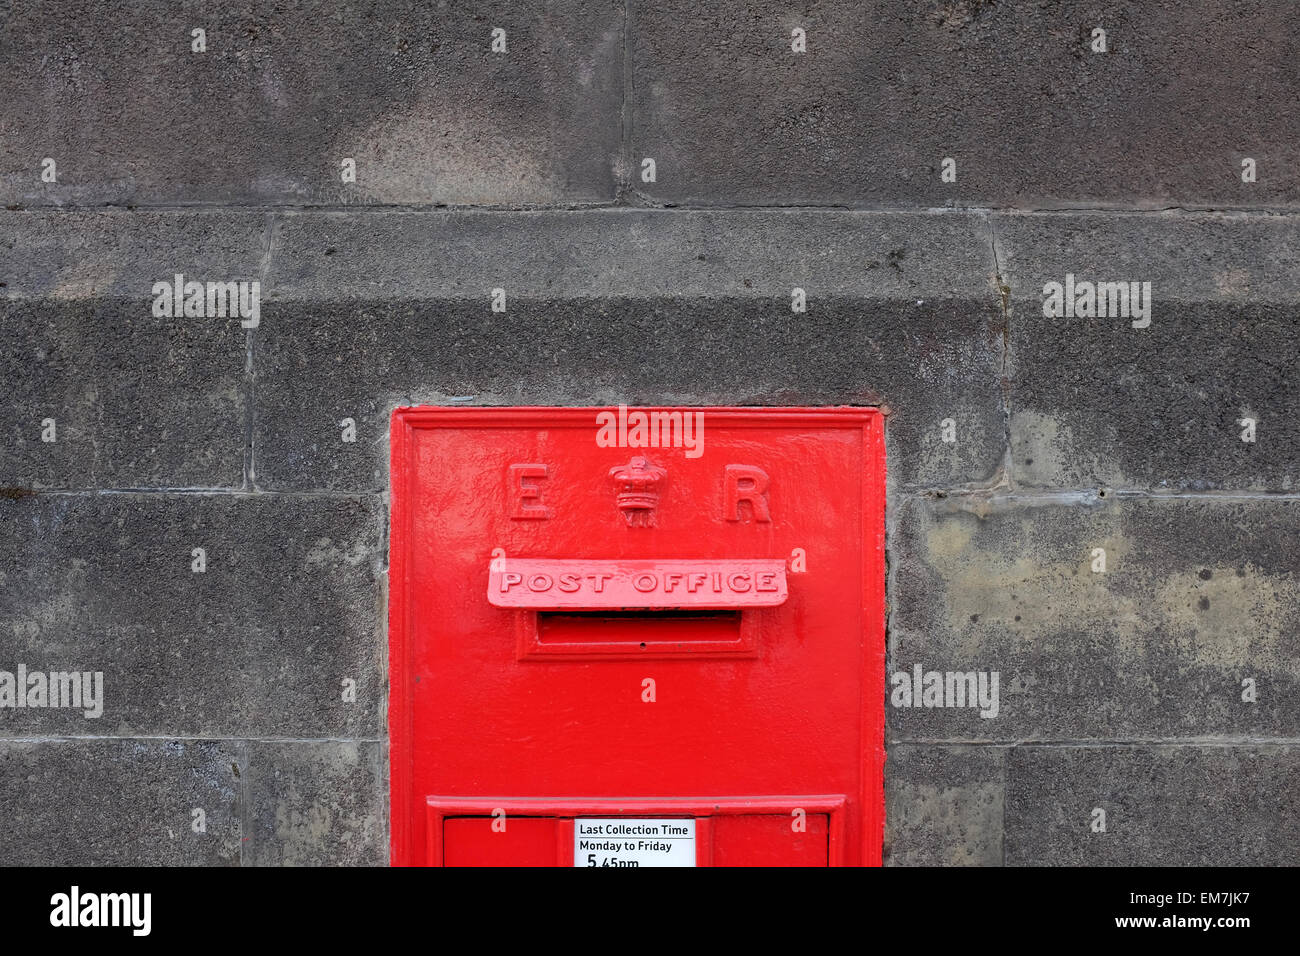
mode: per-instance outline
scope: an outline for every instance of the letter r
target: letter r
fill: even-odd
[[[769,476],[757,466],[736,464],[728,464],[724,470],[724,487],[725,491],[724,516],[727,521],[741,521],[740,502],[748,502],[752,509],[754,520],[758,522],[771,522],[767,492],[770,481]]]

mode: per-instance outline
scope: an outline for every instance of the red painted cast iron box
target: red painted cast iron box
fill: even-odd
[[[880,863],[883,822],[884,586],[884,449],[881,413],[871,408],[620,408],[412,408],[396,410],[392,421],[390,617],[392,860],[403,865],[848,865]]]

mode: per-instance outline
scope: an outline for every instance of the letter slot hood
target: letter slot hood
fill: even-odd
[[[781,559],[649,560],[497,559],[489,566],[488,599],[492,605],[505,608],[588,611],[609,610],[745,609],[781,606],[787,599],[786,565]]]

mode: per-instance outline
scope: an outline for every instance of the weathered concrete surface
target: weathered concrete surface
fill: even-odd
[[[1300,755],[1294,747],[1239,746],[1235,747],[1085,748],[1014,747],[1007,756],[1006,829],[1006,862],[1010,865],[1139,865],[1180,866],[1293,865],[1300,836]],[[1105,832],[1093,832],[1094,809],[1105,810]]]
[[[888,407],[890,671],[998,671],[998,716],[984,720],[975,708],[887,708],[886,861],[894,865],[1291,863],[1300,840],[1296,740],[1300,738],[1299,443],[1300,110],[1300,22],[1286,5],[1202,0],[1178,5],[1012,4],[992,0],[808,5],[560,0],[525,9],[502,0],[387,0],[352,10],[321,0],[278,6],[245,0],[217,9],[80,0],[0,9],[0,418],[0,671],[103,671],[105,711],[0,707],[0,863],[384,864],[388,853],[383,594],[389,413],[404,404],[880,404]],[[1153,320],[1043,318],[1042,287],[1071,273],[1082,281],[1151,281]],[[153,317],[153,283],[174,277],[261,283],[261,319]],[[1088,51],[1093,27],[1107,30],[1108,53]],[[807,30],[808,53],[790,52],[793,29]],[[806,290],[808,312],[791,313],[792,289]],[[193,28],[206,29],[207,52],[190,52]],[[41,182],[44,158],[57,160],[58,182]],[[943,158],[957,160],[957,182],[941,181]],[[1089,829],[1095,807],[1107,810],[1106,833]],[[494,27],[506,31],[507,53],[490,51]],[[1243,158],[1255,160],[1258,182],[1241,182]],[[356,160],[356,183],[340,180],[343,159]]]
[[[618,0],[566,0],[537,7],[497,0],[430,4],[403,0],[349,7],[322,0],[275,6],[251,1],[187,9],[159,0],[128,4],[85,0],[69,4],[7,4],[0,36],[0,74],[8,78],[0,114],[0,196],[6,204],[189,203],[429,203],[502,205],[611,201],[614,197],[622,122],[623,10]],[[56,159],[58,183],[41,182],[42,159]],[[356,160],[356,183],[341,181],[342,159]],[[505,30],[506,53],[491,52],[492,30]],[[206,30],[206,53],[192,52],[194,28]]]
[[[44,495],[0,502],[0,670],[103,672],[103,715],[87,718],[83,710],[49,708],[0,709],[0,736],[379,736],[385,684],[380,587],[383,559],[383,513],[374,500],[325,496],[145,495]],[[205,549],[205,572],[193,572],[195,547]],[[355,702],[344,701],[344,679],[355,680]]]
[[[4,440],[0,448],[0,484],[20,488],[241,487],[244,480],[246,393],[244,370],[247,349],[238,319],[174,320],[150,317],[148,300],[49,301],[0,299],[0,377],[6,383],[0,401]]]
[[[365,300],[479,298],[498,285],[525,296],[666,298],[687,296],[777,298],[788,316],[792,285],[808,290],[811,315],[819,295],[903,298],[916,293],[948,297],[980,296],[996,300],[991,239],[986,213],[936,210],[906,213],[787,210],[646,210],[622,208],[572,211],[501,212],[376,210],[364,212],[283,211],[275,216],[273,277],[276,297],[311,299],[331,297]]]
[[[1029,487],[1295,491],[1300,485],[1300,340],[1300,218],[1290,216],[1190,215],[993,215],[1001,275],[1010,288],[1011,475],[1017,484]],[[1065,283],[1068,272],[1079,282],[1151,282],[1150,326],[1134,328],[1147,318],[1044,317],[1045,283]],[[1244,418],[1256,421],[1254,442],[1242,441]]]
[[[244,758],[241,745],[226,741],[131,740],[0,741],[0,807],[4,807],[4,839],[0,841],[0,866],[62,865],[113,866],[239,865],[242,833],[240,792]]]
[[[254,472],[258,488],[376,490],[386,485],[388,415],[396,405],[419,403],[613,405],[620,404],[888,404],[893,410],[889,430],[891,479],[900,486],[990,482],[1004,456],[1001,313],[987,233],[979,216],[762,213],[625,212],[488,214],[291,215],[280,220],[272,265],[273,298],[254,344],[258,409],[254,434]],[[792,314],[790,298],[795,287],[807,291],[807,313]],[[504,288],[507,312],[492,312],[491,293]],[[942,421],[954,419],[957,442],[942,442]],[[343,420],[356,422],[356,443],[343,443]]]
[[[911,501],[901,510],[892,540],[895,569],[889,671],[998,671],[999,711],[986,719],[974,708],[888,706],[891,739],[1121,740],[1219,736],[1300,737],[1300,554],[1292,544],[1300,530],[1300,501],[1200,499],[1012,499]],[[1105,550],[1105,573],[1093,572],[1096,548]],[[1243,700],[1248,679],[1254,682],[1256,702]]]
[[[261,277],[274,218],[272,212],[233,210],[125,210],[124,209],[7,211],[0,219],[0,291],[5,299],[36,299],[55,303],[123,298],[152,306],[152,283],[172,279],[178,271],[191,280],[255,280]]]
[[[0,216],[0,358],[1,486],[30,488],[242,487],[248,415],[247,336],[239,318],[155,318],[153,284],[181,273],[189,280],[259,280],[269,220],[262,214],[65,213]]]
[[[1048,4],[998,3],[994,1],[814,3],[801,8],[736,0],[706,3],[632,1],[632,186],[653,201],[676,204],[958,204],[1035,206],[1065,203],[1114,203],[1139,206],[1295,204],[1300,198],[1300,178],[1290,146],[1300,138],[1300,76],[1292,69],[1300,28],[1291,8],[1258,0],[1098,6],[1077,0]],[[645,156],[656,159],[656,182],[641,182],[640,163]],[[1092,29],[1106,30],[1108,53],[1091,52]],[[943,158],[957,160],[957,182],[940,181]],[[1257,182],[1242,183],[1241,160],[1256,159]],[[792,53],[792,29],[807,33],[807,53]]]
[[[376,741],[271,742],[253,741],[248,742],[247,817],[249,825],[243,860],[245,865],[386,865],[388,858],[387,813],[387,776],[380,743]]]
[[[885,771],[886,825],[884,860],[887,866],[989,866],[1002,865],[1003,805],[1005,749],[992,747],[942,747],[889,744]]]
[[[129,6],[86,0],[77,3],[12,5],[0,33],[0,68],[10,81],[0,112],[0,197],[8,204],[251,202],[507,205],[612,202],[623,179],[655,203],[1011,205],[1073,203],[1276,205],[1300,200],[1300,178],[1289,155],[1298,134],[1295,19],[1284,5],[1208,0],[1166,7],[1099,8],[1080,1],[1034,6],[978,0],[809,6],[801,12],[770,4],[565,0],[533,9],[499,0],[430,4],[389,0],[354,11],[320,0],[275,9],[247,0],[220,9],[182,10],[158,0]],[[943,157],[957,159],[957,182],[939,180]],[[807,30],[808,53],[791,52],[793,29]],[[1093,53],[1091,31],[1106,29],[1108,53]],[[656,182],[639,179],[645,156],[657,161]],[[1255,159],[1258,181],[1242,183],[1240,163]],[[42,160],[57,162],[57,183],[42,182]],[[356,183],[340,178],[344,157],[357,162]],[[492,52],[492,29],[505,30],[506,52]],[[206,30],[206,53],[192,52],[195,28]],[[624,124],[632,139],[623,157]]]

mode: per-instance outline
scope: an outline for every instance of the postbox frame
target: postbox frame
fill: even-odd
[[[418,428],[461,427],[516,429],[520,427],[554,425],[557,420],[589,423],[608,408],[589,406],[416,406],[395,408],[391,419],[388,654],[389,685],[390,845],[392,865],[414,864],[410,822],[414,813],[428,813],[432,794],[421,798],[413,794],[413,694],[410,663],[413,637],[409,613],[412,606],[408,561],[414,500],[413,433]],[[861,858],[864,865],[882,864],[884,820],[885,624],[885,537],[886,481],[884,419],[881,409],[869,406],[777,407],[637,406],[638,412],[685,411],[706,413],[710,422],[738,424],[772,424],[822,426],[858,421],[862,429],[861,483],[864,571],[880,570],[878,575],[863,573],[861,601],[864,629],[861,717],[862,767],[879,766],[879,774],[863,772],[860,798],[862,807]],[[647,801],[634,798],[617,802],[629,812]],[[843,858],[843,839],[839,839],[830,865]],[[568,807],[574,801],[548,797],[546,803]],[[842,813],[834,812],[831,818],[837,832],[842,825]],[[591,803],[605,813],[613,808],[602,800]],[[671,801],[654,800],[660,808]],[[684,798],[691,806],[700,799]]]

